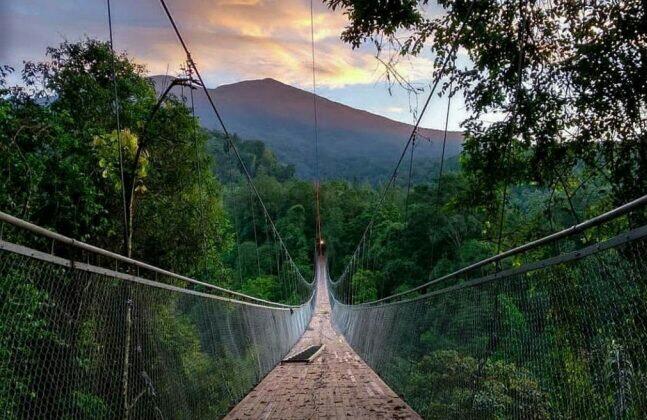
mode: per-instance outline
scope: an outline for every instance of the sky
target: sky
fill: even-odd
[[[209,88],[239,81],[269,77],[309,91],[313,89],[312,76],[310,0],[166,0],[168,5]],[[331,11],[319,0],[314,0],[315,70],[318,94],[332,100],[411,124],[415,118],[412,111],[421,105],[427,93],[416,99],[397,86],[389,91],[383,68],[375,57],[375,50],[369,44],[355,50],[338,38],[348,20],[341,11]],[[0,64],[8,64],[20,69],[24,60],[42,61],[47,46],[56,45],[65,40],[76,41],[88,37],[108,40],[106,0],[0,0]],[[185,57],[158,0],[111,0],[116,50],[125,51],[137,61],[146,65],[149,73],[177,75]],[[399,71],[416,86],[429,88],[433,71],[433,57],[426,53],[400,65]],[[443,129],[448,98],[434,97],[422,122],[422,127]],[[460,123],[466,116],[462,99],[458,96],[452,100],[448,129],[460,130]],[[429,6],[428,14],[440,13],[435,6]]]

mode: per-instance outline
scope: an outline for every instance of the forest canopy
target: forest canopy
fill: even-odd
[[[591,2],[582,0],[571,0],[552,2],[515,0],[503,1],[471,1],[453,0],[439,1],[436,10],[428,0],[372,2],[361,0],[324,0],[331,9],[344,11],[349,23],[340,37],[355,49],[367,42],[374,45],[378,55],[394,54],[381,60],[389,62],[429,53],[435,58],[435,77],[443,77],[443,93],[450,95],[459,93],[463,96],[468,116],[463,123],[465,134],[464,167],[469,174],[472,191],[482,203],[494,204],[506,184],[534,182],[546,188],[565,183],[570,174],[583,169],[592,174],[605,174],[615,205],[622,204],[647,192],[647,149],[645,110],[647,95],[645,8],[640,0]],[[486,123],[488,114],[502,116],[498,122]]]

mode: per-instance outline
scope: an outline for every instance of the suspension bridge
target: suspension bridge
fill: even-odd
[[[643,225],[647,195],[564,230],[482,260],[408,290],[370,302],[357,302],[355,275],[376,263],[369,246],[376,227],[371,217],[341,277],[330,278],[323,245],[314,249],[315,278],[305,279],[287,249],[233,141],[231,147],[276,244],[276,275],[287,295],[300,298],[296,304],[269,301],[191,278],[51,231],[0,211],[0,297],[6,299],[1,317],[19,320],[0,331],[0,376],[8,381],[0,386],[0,413],[8,417],[17,412],[28,418],[90,417],[105,418],[422,418],[642,418],[647,412],[647,266],[645,258],[647,225]],[[167,5],[160,1],[185,52],[194,87],[203,88],[226,136],[230,137]],[[429,103],[428,99],[381,198],[393,185],[406,152],[414,148],[416,130]],[[323,244],[317,179],[315,186],[317,244]],[[33,382],[22,382],[11,367],[30,372]],[[435,80],[429,99],[440,81]]]
[[[31,291],[46,295],[48,304],[38,309],[48,325],[32,325],[43,330],[43,344],[50,333],[67,344],[59,349],[22,341],[20,331],[2,331],[5,349],[29,348],[40,381],[30,401],[13,400],[17,389],[5,385],[1,397],[5,404],[26,406],[30,417],[55,417],[64,412],[73,412],[81,390],[101,398],[106,417],[159,418],[199,418],[216,412],[231,418],[442,418],[464,415],[460,405],[446,404],[461,383],[459,398],[473,399],[468,406],[485,411],[498,386],[506,388],[514,410],[505,417],[524,418],[579,417],[594,418],[617,414],[638,418],[645,408],[646,286],[645,245],[647,226],[623,230],[603,241],[575,248],[572,237],[614,222],[647,206],[647,196],[573,227],[474,264],[412,290],[372,302],[353,304],[352,274],[369,261],[356,252],[346,273],[336,281],[329,279],[324,256],[317,257],[315,282],[307,284],[308,295],[300,306],[270,302],[194,280],[52,232],[1,212],[2,223],[68,250],[61,256],[0,240],[0,278],[4,294],[14,296],[2,315],[6,319],[30,315],[20,297]],[[563,250],[548,259],[505,265],[505,261],[531,253],[542,245]],[[199,331],[199,342],[188,343],[167,325],[171,317],[182,319],[183,327]],[[194,363],[214,376],[208,387],[194,383],[187,365]],[[574,369],[585,369],[595,380],[583,394],[573,382]],[[281,363],[310,346],[324,346],[310,362]],[[197,360],[182,360],[183,366],[173,365],[179,347],[195,345]],[[566,350],[587,362],[578,366],[557,363],[556,352]],[[524,329],[509,320],[512,301],[527,317]],[[97,323],[105,324],[105,335],[86,337],[83,330]],[[535,372],[550,372],[551,383],[541,383],[532,379]],[[548,332],[561,331],[559,341],[547,340]],[[510,374],[496,382],[497,369]],[[433,374],[419,378],[421,366]],[[224,400],[226,404],[213,408],[209,403]],[[9,359],[7,363],[23,365],[24,361]]]

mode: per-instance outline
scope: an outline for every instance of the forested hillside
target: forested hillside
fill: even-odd
[[[6,80],[15,70],[4,66],[0,80],[0,209],[52,230],[214,284],[268,300],[297,304],[304,301],[303,291],[286,288],[285,277],[297,275],[284,269],[286,259],[257,200],[251,195],[240,167],[222,133],[203,129],[184,95],[169,96],[155,113],[156,91],[144,68],[123,53],[114,58],[105,42],[89,40],[50,48],[43,63],[25,63],[20,86],[8,86]],[[323,231],[332,276],[337,279],[347,265],[369,219],[375,218],[372,236],[363,251],[371,255],[371,260],[351,277],[354,303],[367,302],[409,289],[511,247],[567,227],[614,207],[645,185],[640,177],[636,185],[626,182],[634,167],[624,165],[622,159],[610,160],[612,145],[601,143],[580,160],[575,150],[564,150],[572,159],[569,169],[540,177],[528,170],[507,172],[489,161],[472,134],[466,152],[447,161],[441,178],[438,165],[406,160],[381,206],[376,206],[385,185],[373,176],[384,168],[363,163],[367,176],[340,172],[339,179],[324,178],[320,188]],[[306,280],[312,280],[315,249],[315,192],[313,182],[299,177],[297,167],[280,159],[261,135],[253,140],[232,136],[235,144],[294,263]],[[6,276],[0,289],[0,313],[9,313],[17,304],[26,311],[17,328],[0,321],[0,327],[12,331],[0,343],[0,374],[0,395],[19,394],[18,402],[0,400],[3,412],[21,413],[29,409],[31,390],[42,381],[31,368],[47,362],[29,351],[34,342],[63,352],[75,336],[67,336],[41,316],[44,309],[54,306],[63,313],[74,298],[57,296],[54,290],[21,285],[17,278]],[[208,357],[199,347],[200,331],[190,326],[196,318],[191,306],[173,300],[159,303],[159,311],[170,313],[159,328],[185,345],[170,360],[195,380],[195,388],[219,382],[196,362]],[[428,364],[441,359],[443,365],[467,363],[473,371],[476,360],[460,352],[431,353],[415,363],[421,384],[437,372]],[[72,407],[52,411],[67,415],[82,415],[106,409],[102,397],[69,390]],[[493,381],[529,380],[522,392],[537,388],[537,381],[555,378],[529,378],[512,364],[490,365]],[[79,319],[89,355],[92,337],[110,333],[97,318]],[[227,411],[230,392],[246,392],[242,389],[219,389],[209,412],[217,416]],[[3,238],[42,248],[55,246],[4,227]],[[529,168],[536,158],[533,147],[515,151],[515,168]],[[114,61],[117,72],[116,85],[120,97],[119,131],[114,122],[114,87],[110,73]],[[508,321],[526,325],[526,317],[513,302],[507,302]],[[442,347],[423,330],[412,337],[435,349]],[[546,411],[542,394],[528,402],[543,418]],[[494,395],[496,411],[516,388]],[[589,377],[583,373],[573,373],[572,380],[585,385]],[[591,238],[582,234],[572,246],[588,244]],[[633,216],[630,225],[644,220],[644,213]],[[425,388],[419,384],[406,384],[415,393]],[[131,235],[123,235],[123,223],[132,227]],[[555,360],[567,360],[570,354],[554,354]],[[554,333],[546,332],[545,341],[556,340]],[[601,168],[588,162],[612,162]],[[227,355],[219,355],[221,363],[231,363]],[[596,233],[602,238],[610,236],[602,229]],[[119,160],[124,160],[124,173],[119,172]],[[124,210],[122,194],[129,190]],[[22,348],[4,345],[20,341]],[[333,176],[338,167],[327,168]],[[73,366],[80,360],[65,360]]]
[[[365,271],[357,280],[359,291],[365,290],[364,300],[376,299],[408,289],[494,254],[499,237],[499,214],[496,207],[483,204],[483,194],[470,186],[470,175],[463,170],[445,172],[439,187],[436,175],[431,182],[416,182],[408,189],[408,172],[403,171],[377,214],[376,235],[371,241],[372,258],[386,263]],[[530,183],[515,186],[510,193],[506,220],[502,229],[502,249],[512,247],[572,225],[611,207],[609,189],[604,176],[580,169],[566,183],[549,190]],[[236,139],[243,158],[254,175],[259,190],[272,214],[278,218],[291,251],[307,267],[312,257],[315,226],[314,190],[311,182],[296,179],[292,166],[279,163],[274,155],[262,142]],[[373,212],[384,185],[337,180],[323,182],[321,188],[322,221],[329,265],[334,276],[340,275]],[[240,227],[238,245],[242,278],[251,278],[256,268],[257,242],[263,256],[266,228],[258,209],[252,210],[247,192],[243,187],[243,176],[221,135],[213,133],[208,147],[215,160],[215,172],[224,183],[229,211]]]
[[[276,237],[263,232],[266,243],[259,242],[258,253],[271,261],[256,260],[254,266],[241,266],[245,245],[237,211],[251,198],[238,189],[240,178],[223,159],[217,167],[207,149],[214,146],[212,134],[204,130],[181,98],[167,97],[161,104],[143,67],[124,54],[113,55],[107,42],[88,40],[51,47],[41,62],[25,64],[23,69],[0,68],[0,210],[66,236],[211,284],[232,288],[277,301],[303,303],[311,291],[286,286],[286,276],[297,275],[285,261],[272,256],[279,251]],[[76,277],[74,270],[27,261],[4,251],[0,277],[0,408],[3,418],[27,418],[36,415],[58,418],[111,418],[132,410],[159,410],[159,404],[167,404],[171,417],[215,418],[223,415],[255,383],[257,348],[242,349],[235,355],[220,333],[207,347],[202,300],[190,298],[197,290],[169,295],[150,290],[138,296],[137,290],[106,276],[97,280],[86,272]],[[124,328],[150,331],[145,345],[169,350],[153,359],[147,369],[165,369],[165,378],[184,377],[191,394],[169,397],[194,398],[210,395],[208,407],[190,403],[186,411],[171,401],[159,402],[143,365],[141,340],[123,332]],[[107,266],[107,270],[122,270],[130,276],[140,276],[140,270],[83,253],[62,243],[1,223],[0,238],[60,258]],[[294,206],[286,207],[273,200],[271,211],[305,274],[312,273],[304,212],[299,206],[306,198],[296,197]],[[260,143],[250,145],[248,156],[260,149],[258,167],[267,169],[267,182],[258,170],[257,180],[270,186],[290,180],[293,171],[278,164]],[[190,287],[186,282],[154,276],[167,287]],[[11,75],[21,75],[21,84],[12,87],[7,81]],[[95,298],[93,293],[99,293],[96,306],[79,304]],[[124,383],[111,381],[106,372],[126,379]],[[129,395],[127,385],[145,390]],[[76,372],[72,381],[61,372]],[[262,219],[259,215],[258,235],[260,241]],[[37,275],[24,275],[28,263],[29,271]],[[199,285],[198,291],[212,290]]]
[[[88,38],[49,47],[41,59],[15,68],[0,66],[0,390],[0,418],[218,418],[224,416],[293,350],[300,351],[299,336],[319,336],[320,363],[307,374],[317,379],[307,392],[287,395],[270,381],[270,391],[300,403],[337,409],[337,397],[347,398],[353,386],[372,388],[338,366],[351,362],[376,374],[422,417],[444,419],[644,418],[647,411],[647,136],[646,7],[639,0],[587,2],[439,1],[434,10],[427,1],[322,0],[345,19],[341,40],[351,48],[372,51],[386,66],[386,76],[410,89],[398,69],[399,60],[412,59],[433,77],[427,93],[447,101],[447,121],[455,95],[462,95],[462,133],[414,127],[322,98],[271,79],[249,80],[208,90],[188,48],[216,35],[180,31],[192,22],[185,14],[200,9],[187,6],[176,23],[166,2],[161,2],[188,60],[178,78],[155,76],[126,52],[114,52],[112,17],[108,1],[110,43]],[[304,34],[282,30],[292,63],[316,83],[320,28],[315,5],[287,13]],[[250,393],[256,414],[284,416],[287,404],[261,407],[259,394]],[[327,330],[329,343],[346,342],[344,363],[321,345]],[[290,55],[298,46],[307,46],[307,67]],[[345,394],[319,393],[324,384],[343,384]],[[314,284],[315,260],[326,265]],[[257,15],[255,2],[243,2],[252,11],[245,21]],[[404,402],[387,402],[402,414]]]
[[[25,66],[23,87],[4,87],[3,155],[2,209],[59,232],[80,239],[93,238],[97,244],[118,251],[122,249],[119,196],[120,183],[114,146],[117,140],[110,114],[108,55],[103,44],[91,40],[80,44],[66,44],[48,51],[52,61]],[[133,256],[223,285],[252,290],[253,269],[268,251],[265,223],[259,209],[250,205],[242,187],[243,176],[221,134],[198,128],[183,97],[171,96],[146,128],[144,153],[133,201]],[[488,190],[475,190],[472,173],[459,170],[458,160],[449,160],[440,189],[437,184],[437,166],[426,166],[414,161],[411,182],[403,169],[378,218],[384,234],[373,243],[390,263],[371,278],[371,288],[381,297],[493,253],[497,232],[497,205],[487,201]],[[611,191],[604,174],[581,168],[549,189],[528,182],[514,186],[503,232],[503,247],[508,247],[568,225],[610,206]],[[306,274],[311,272],[314,232],[313,183],[297,179],[294,165],[282,163],[262,141],[241,139],[234,138],[268,208],[283,233],[289,249]],[[325,236],[330,238],[328,250],[333,273],[338,274],[369,216],[382,185],[333,179],[322,184],[322,213]],[[119,59],[119,91],[135,99],[125,104],[122,125],[126,130],[125,138],[133,155],[142,136],[141,120],[147,118],[146,109],[155,103],[155,91],[143,68],[122,55]],[[94,106],[79,94],[90,91]],[[97,62],[81,71],[76,63]]]
[[[312,110],[313,94],[271,79],[245,81],[208,90],[209,94],[220,108],[230,130],[243,138],[261,140],[273,151],[282,162],[294,165],[298,177],[310,179],[314,177],[313,123],[314,117]],[[319,158],[321,162],[321,175],[328,179],[367,180],[374,183],[385,180],[411,130],[412,126],[316,96],[318,104],[318,116]],[[421,166],[430,169],[438,163],[442,150],[443,131],[420,128],[415,157]],[[202,91],[195,91],[194,96],[196,111],[202,126],[208,129],[221,129],[211,111],[206,97]],[[461,150],[463,137],[460,132],[448,132],[445,157],[456,157]],[[155,75],[152,79],[159,93],[175,78]],[[182,87],[173,87],[172,92],[178,97],[182,96]],[[419,180],[426,176],[421,171]],[[185,89],[183,94],[189,96]]]

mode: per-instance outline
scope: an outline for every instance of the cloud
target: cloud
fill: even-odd
[[[213,2],[193,0],[190,12],[183,6],[179,19],[183,32],[187,30],[194,57],[208,73],[224,75],[237,74],[243,79],[272,77],[287,83],[306,88],[311,87],[312,79],[310,9],[309,2],[300,1],[280,1],[260,0]],[[341,87],[361,83],[373,83],[378,76],[375,71],[376,62],[370,53],[352,50],[338,39],[346,20],[340,13],[333,13],[317,3],[318,7],[314,11],[314,27],[316,71],[318,84],[329,87]]]
[[[307,89],[312,85],[310,2],[301,0],[166,0],[207,82],[213,85],[245,79],[270,77]],[[24,59],[41,59],[46,46],[58,43],[64,38],[74,40],[85,36],[103,38],[107,36],[105,8],[97,5],[88,6],[75,0],[59,0],[54,3],[43,0],[3,0],[2,18],[16,23],[9,29],[15,33],[9,40],[2,58],[17,64]],[[177,72],[185,58],[172,30],[156,0],[145,0],[134,3],[129,0],[112,0],[116,48],[127,51],[139,61],[146,63],[150,73]],[[314,12],[314,29],[317,82],[321,87],[338,88],[356,85],[374,84],[383,75],[370,47],[353,50],[338,38],[347,22],[341,11],[333,12],[316,0]],[[431,74],[430,60],[416,57],[412,62],[399,64],[398,68],[407,78],[427,80]]]

